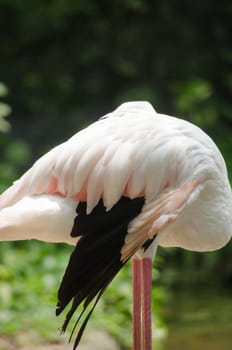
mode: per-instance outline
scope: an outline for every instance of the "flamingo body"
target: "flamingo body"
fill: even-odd
[[[100,296],[117,272],[132,256],[153,258],[157,245],[166,247],[175,246],[196,251],[208,251],[218,249],[227,243],[232,233],[232,196],[224,160],[220,152],[212,140],[201,129],[186,121],[157,113],[148,102],[130,102],[124,104],[41,157],[25,174],[0,196],[0,240],[36,239],[53,242],[64,242],[76,245],[65,273],[58,295],[59,300],[57,310],[58,315],[72,300],[72,305],[63,327],[64,331],[77,306],[84,300],[84,312],[88,304],[92,302],[93,306],[83,323],[74,346],[77,346],[86,324]]]

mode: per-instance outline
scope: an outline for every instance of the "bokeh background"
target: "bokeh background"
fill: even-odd
[[[96,1],[84,0],[0,0],[0,186],[1,192],[24,172],[36,158],[121,103],[130,100],[149,100],[158,112],[182,117],[200,126],[215,140],[226,160],[230,177],[232,172],[232,2],[224,0],[185,1],[181,0],[165,1],[131,0]],[[232,329],[232,246],[230,242],[224,249],[213,253],[199,254],[176,249],[160,249],[154,267],[153,309],[155,333],[154,350],[194,349],[203,350],[230,349]],[[68,337],[59,337],[57,330],[63,321],[54,318],[54,312],[57,288],[72,248],[60,245],[56,246],[35,242],[0,243],[0,349],[5,350],[50,344],[66,342]],[[111,335],[120,349],[129,349],[131,344],[130,313],[131,304],[130,285],[130,265],[116,279],[102,300],[88,329],[100,329]]]

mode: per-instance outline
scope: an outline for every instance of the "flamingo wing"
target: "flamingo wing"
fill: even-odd
[[[141,195],[149,196],[154,195],[154,191],[158,191],[167,176],[162,172],[167,166],[168,160],[166,156],[173,148],[173,143],[168,142],[168,137],[158,131],[159,125],[157,115],[151,106],[147,103],[141,103],[139,110],[133,109],[133,103],[126,108],[121,106],[112,113],[92,124],[79,132],[67,141],[53,149],[42,157],[11,187],[0,196],[0,209],[13,204],[25,196],[44,194],[58,195],[67,198],[71,198],[87,202],[87,213],[90,213],[102,197],[106,209],[110,210],[123,194],[131,198],[135,198]]]

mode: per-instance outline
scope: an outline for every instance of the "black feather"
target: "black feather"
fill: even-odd
[[[74,327],[74,329],[82,318],[89,304],[93,302],[92,307],[88,313],[79,329],[74,346],[74,350],[78,345],[84,330],[91,315],[100,297],[109,284],[125,263],[121,261],[121,249],[124,244],[125,237],[127,232],[128,225],[141,211],[144,202],[144,198],[130,199],[126,197],[122,197],[112,209],[107,212],[101,199],[90,215],[86,215],[86,202],[80,202],[77,208],[77,213],[71,234],[74,237],[81,236],[71,256],[60,287],[58,293],[58,302],[56,311],[56,315],[60,314],[68,304],[72,301],[72,305],[66,317],[62,330],[65,331],[72,316],[81,303],[83,308],[81,313]]]
[[[152,243],[154,241],[155,237],[152,238],[147,240],[142,246],[142,247],[144,251],[145,252],[149,247]]]

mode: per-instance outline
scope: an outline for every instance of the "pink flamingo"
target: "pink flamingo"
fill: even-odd
[[[61,313],[67,305],[71,304],[62,328],[64,332],[70,320],[77,308],[82,304],[82,310],[75,325],[80,324],[79,329],[74,345],[74,350],[78,346],[85,327],[100,297],[113,278],[128,260],[133,256],[133,350],[152,350],[151,313],[151,280],[152,262],[158,245],[166,247],[175,246],[196,251],[209,251],[221,248],[228,242],[232,233],[232,196],[224,160],[214,142],[201,130],[187,121],[156,113],[152,106],[146,102],[129,102],[121,105],[116,110],[100,119],[62,144],[56,147],[42,157],[18,180],[0,196],[0,240],[11,240],[34,239],[51,242],[64,242],[76,245],[65,272],[58,294],[57,315]]]

